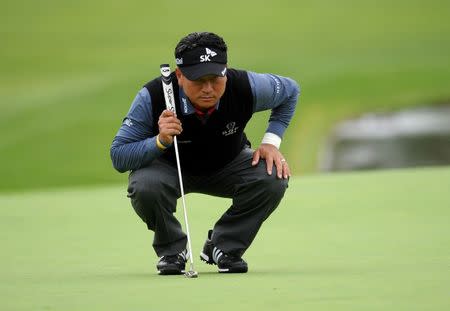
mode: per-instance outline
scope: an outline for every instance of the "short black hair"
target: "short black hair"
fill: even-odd
[[[197,47],[209,47],[215,48],[224,52],[227,52],[227,46],[223,38],[216,34],[211,32],[193,32],[182,38],[177,45],[174,53],[176,58],[181,57],[184,52],[188,50],[191,50]]]

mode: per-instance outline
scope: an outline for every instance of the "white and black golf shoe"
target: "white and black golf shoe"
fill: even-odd
[[[241,257],[235,256],[226,253],[214,246],[211,240],[212,230],[209,230],[207,239],[204,245],[203,250],[200,255],[200,259],[208,264],[214,265],[218,265],[218,272],[223,273],[246,273],[248,270],[248,265]]]
[[[172,255],[161,256],[157,264],[158,274],[163,275],[172,275],[181,274],[185,273],[185,265],[188,259],[188,254],[187,249],[178,254]]]

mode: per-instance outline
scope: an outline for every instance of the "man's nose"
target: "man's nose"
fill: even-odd
[[[213,89],[212,82],[210,81],[205,81],[202,85],[202,91],[206,93],[211,92]]]

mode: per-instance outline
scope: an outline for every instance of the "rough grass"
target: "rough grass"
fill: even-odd
[[[199,262],[198,255],[207,231],[229,204],[227,200],[198,195],[188,195],[187,200],[196,267],[200,274],[199,279],[187,279],[181,276],[162,277],[155,274],[156,257],[151,248],[152,235],[134,213],[125,195],[125,185],[120,186],[55,190],[0,195],[1,256],[0,261],[0,309],[7,310],[271,310],[437,310],[449,310],[450,273],[447,265],[450,259],[449,194],[450,168],[293,177],[287,193],[280,207],[264,225],[256,240],[245,256],[251,268],[246,275],[224,275],[216,273],[214,268]]]

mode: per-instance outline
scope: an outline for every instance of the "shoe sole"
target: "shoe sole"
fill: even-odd
[[[246,266],[242,266],[240,267],[236,267],[232,269],[226,268],[218,268],[218,272],[221,273],[245,273],[248,271],[248,267]],[[200,259],[210,265],[217,265],[214,261],[210,260],[209,256],[201,252],[200,255]]]
[[[181,270],[169,269],[167,270],[158,270],[158,274],[161,275],[177,275],[184,274],[185,272],[185,270]]]
[[[248,267],[246,266],[242,266],[244,267],[236,267],[232,269],[227,268],[225,269],[220,269],[219,267],[218,272],[221,273],[247,273],[248,271]]]

